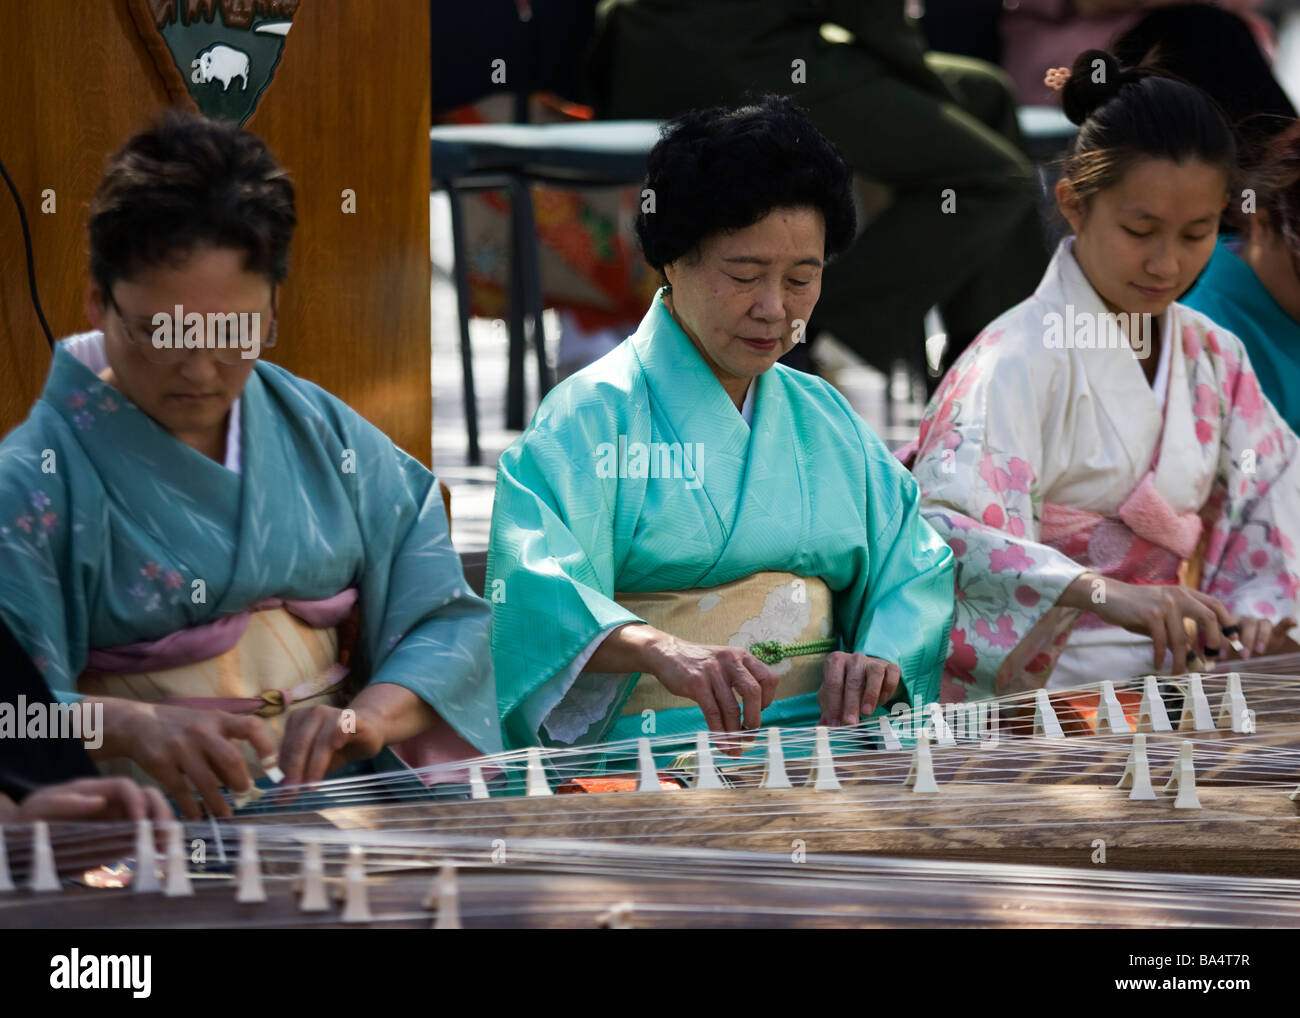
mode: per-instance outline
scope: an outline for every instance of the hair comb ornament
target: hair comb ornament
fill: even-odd
[[[1069,67],[1057,67],[1048,69],[1045,76],[1044,84],[1057,91],[1062,90],[1072,74]]]

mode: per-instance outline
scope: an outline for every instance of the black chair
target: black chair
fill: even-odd
[[[566,124],[539,136],[535,127],[517,133],[510,128],[528,124],[530,95],[542,90],[582,104],[588,101],[582,71],[585,51],[594,32],[597,0],[476,0],[471,4],[452,4],[431,0],[432,109],[436,115],[503,91],[513,96],[515,124],[435,128],[431,136],[434,189],[445,189],[450,197],[455,258],[454,275],[459,307],[469,461],[477,465],[481,460],[468,328],[468,292],[461,196],[466,191],[503,187],[511,196],[510,350],[507,392],[507,428],[524,427],[524,368],[529,324],[538,359],[539,389],[544,395],[551,383],[545,352],[539,260],[529,189],[530,182],[579,186],[623,186],[641,180],[645,159],[639,143],[629,152],[625,132],[606,130],[606,125],[580,124],[581,138]]]
[[[460,555],[466,580],[473,592],[480,596],[484,596],[486,577],[487,551],[474,551],[472,552],[464,552]]]
[[[434,188],[448,192],[451,210],[455,286],[457,293],[469,462],[477,466],[481,461],[469,325],[469,290],[461,197],[465,192],[506,187],[511,194],[510,341],[506,428],[522,431],[524,424],[524,368],[527,343],[525,326],[529,325],[536,354],[540,396],[549,391],[552,383],[546,356],[540,273],[540,253],[535,229],[530,184],[583,188],[630,186],[644,180],[648,153],[660,136],[658,121],[602,121],[542,125],[520,124],[457,125],[433,127],[430,138]]]

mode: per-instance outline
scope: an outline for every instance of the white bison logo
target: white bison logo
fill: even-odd
[[[247,89],[250,59],[247,53],[223,44],[214,44],[201,52],[196,59],[191,62],[192,70],[192,82],[199,84],[205,84],[214,80],[222,81],[224,93],[235,78],[243,78],[241,89]]]

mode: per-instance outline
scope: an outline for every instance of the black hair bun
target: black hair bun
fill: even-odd
[[[1062,109],[1071,122],[1079,126],[1099,108],[1117,96],[1122,87],[1133,80],[1133,73],[1124,71],[1114,56],[1103,50],[1091,49],[1083,52],[1075,59],[1070,75],[1061,92]]]

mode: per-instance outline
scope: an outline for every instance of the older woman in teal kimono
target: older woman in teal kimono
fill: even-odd
[[[87,697],[103,704],[103,759],[122,758],[162,786],[188,816],[199,815],[190,785],[216,814],[230,813],[220,786],[241,794],[278,763],[288,784],[316,781],[327,772],[399,744],[410,761],[429,763],[495,751],[501,746],[488,644],[490,608],[470,591],[452,545],[436,478],[338,399],[257,357],[276,340],[275,309],[295,219],[292,184],[259,139],[231,127],[173,113],[114,156],[90,206],[91,277],[86,310],[95,331],[57,343],[48,383],[28,419],[0,444],[0,615],[64,701]]]
[[[494,605],[493,651],[502,717],[509,744],[576,744],[641,735],[751,729],[767,725],[851,724],[896,700],[934,700],[953,609],[952,554],[917,512],[917,488],[881,441],[828,383],[775,362],[798,342],[816,302],[825,260],[851,243],[855,226],[848,170],[836,151],[789,100],[766,97],[759,105],[691,113],[670,125],[651,155],[638,232],[647,260],[667,278],[637,331],[617,349],[550,392],[527,431],[500,459],[486,586]]]

